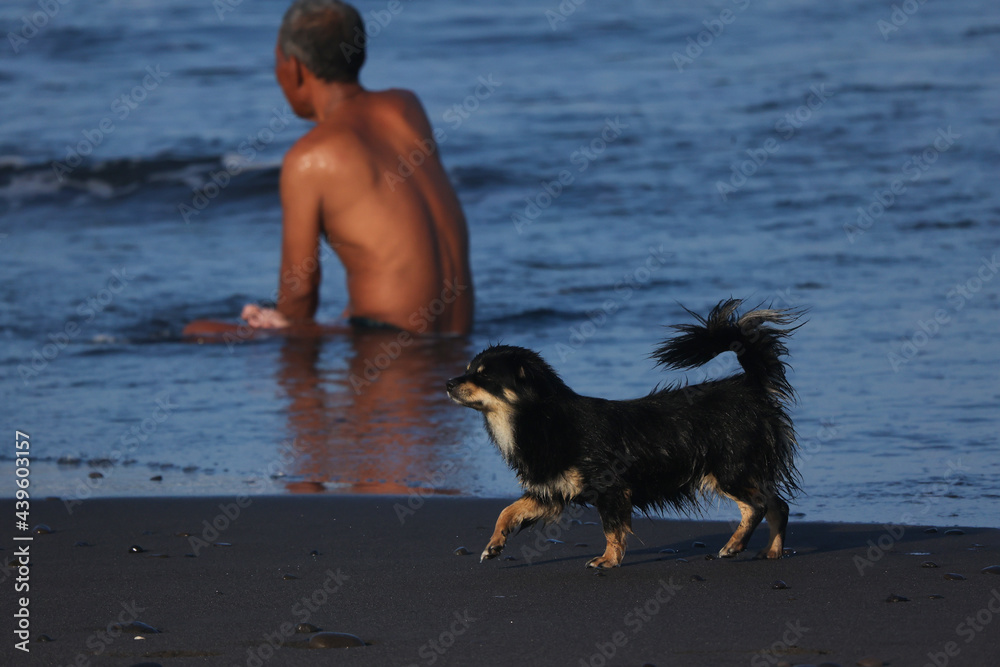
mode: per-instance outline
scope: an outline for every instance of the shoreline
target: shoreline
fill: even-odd
[[[623,567],[603,573],[585,569],[585,562],[604,549],[597,513],[588,508],[574,520],[513,534],[501,558],[481,564],[477,560],[505,500],[467,498],[315,495],[178,498],[107,498],[87,500],[68,514],[61,499],[32,502],[31,523],[50,526],[50,534],[31,534],[28,592],[13,594],[18,569],[7,567],[0,574],[4,599],[29,598],[30,654],[13,649],[13,664],[312,665],[339,663],[354,665],[703,665],[854,664],[871,657],[871,664],[925,665],[938,656],[952,664],[988,664],[1000,651],[1000,577],[983,569],[1000,565],[1000,529],[940,527],[808,522],[792,519],[786,545],[795,553],[777,562],[752,560],[768,531],[759,527],[747,552],[732,560],[710,559],[732,532],[727,522],[636,517]],[[368,645],[345,649],[307,648],[314,633],[295,633],[299,623],[358,637]],[[8,567],[17,547],[8,539],[0,552]],[[3,499],[0,505],[13,513],[13,499]],[[6,642],[20,641],[8,630]]]

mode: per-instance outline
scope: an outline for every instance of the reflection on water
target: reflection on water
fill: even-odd
[[[332,486],[342,491],[387,494],[406,494],[416,488],[427,489],[423,481],[431,479],[443,463],[439,442],[458,442],[465,421],[459,407],[448,401],[444,389],[445,381],[463,368],[470,357],[465,339],[417,339],[397,332],[366,331],[352,333],[348,338],[350,346],[346,367],[331,370],[319,364],[325,343],[322,338],[289,339],[282,347],[276,375],[277,384],[288,401],[287,415],[289,432],[292,437],[293,477],[285,484],[288,490],[301,493],[320,492]],[[435,487],[434,493],[457,494],[458,488]]]

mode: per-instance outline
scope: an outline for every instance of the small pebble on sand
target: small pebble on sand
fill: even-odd
[[[116,624],[116,628],[125,634],[136,635],[160,634],[163,631],[141,621],[134,621],[126,625],[122,625]]]
[[[362,647],[366,645],[365,642],[356,636],[347,633],[327,632],[321,632],[312,636],[309,640],[308,647],[317,649],[324,648],[341,648]]]

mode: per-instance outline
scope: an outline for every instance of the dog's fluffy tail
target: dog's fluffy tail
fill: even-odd
[[[689,369],[704,365],[721,353],[731,351],[735,353],[749,381],[759,385],[779,401],[790,402],[794,400],[794,392],[786,377],[786,365],[781,359],[788,351],[783,340],[799,327],[779,328],[768,324],[790,325],[800,317],[801,312],[789,309],[755,309],[740,316],[737,311],[743,300],[729,299],[716,304],[706,319],[688,310],[698,320],[698,324],[685,324],[672,326],[680,334],[666,341],[652,354],[658,364],[679,369]]]

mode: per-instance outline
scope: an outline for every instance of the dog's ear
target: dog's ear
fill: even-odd
[[[548,398],[561,392],[565,386],[555,371],[540,358],[528,359],[518,365],[515,375],[515,380],[520,387],[521,394],[526,397],[541,398]]]

